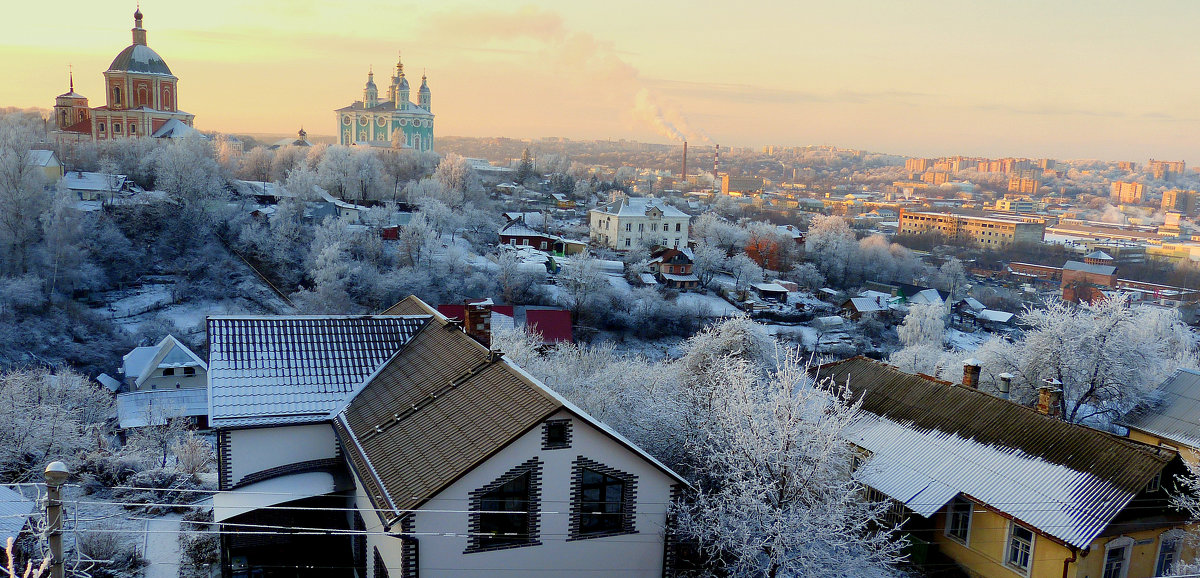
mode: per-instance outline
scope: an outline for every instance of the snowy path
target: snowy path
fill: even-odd
[[[181,561],[181,555],[179,543],[179,532],[181,525],[181,514],[171,514],[155,519],[146,521],[144,556],[149,565],[145,569],[145,578],[177,578],[179,574],[179,565]]]

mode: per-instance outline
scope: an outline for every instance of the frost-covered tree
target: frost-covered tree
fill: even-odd
[[[814,291],[823,287],[825,283],[825,278],[813,264],[809,263],[800,263],[784,274],[787,279],[796,283],[800,287],[809,291]]]
[[[952,257],[943,264],[931,278],[932,284],[938,289],[949,292],[954,292],[949,298],[954,299],[958,296],[964,293],[964,287],[967,281],[966,271],[962,262],[954,257]]]
[[[708,370],[725,386],[694,448],[700,463],[697,495],[677,509],[679,531],[695,541],[734,576],[853,576],[886,575],[902,557],[903,542],[881,520],[890,505],[865,499],[862,487],[850,477],[856,451],[844,434],[858,417],[858,406],[851,403],[847,392],[828,381],[814,382],[804,363],[789,355],[776,368],[765,374],[744,358],[729,355]]]
[[[712,212],[702,214],[693,221],[691,233],[692,238],[696,240],[698,244],[702,243],[719,248],[728,256],[732,255],[743,250],[749,235],[745,229],[722,219]]]
[[[829,282],[839,287],[843,287],[856,281],[861,270],[861,252],[854,233],[845,219],[837,216],[818,216],[813,219],[806,237],[806,253]]]
[[[697,241],[693,254],[694,258],[693,271],[702,287],[709,287],[715,277],[723,269],[726,259],[725,252],[716,245],[702,241]]]
[[[726,270],[733,276],[736,290],[743,290],[751,283],[762,281],[764,276],[763,268],[756,263],[744,253],[738,253],[726,261],[725,266]]]
[[[914,346],[924,344],[934,344],[940,346],[945,338],[945,327],[944,310],[936,304],[917,304],[911,306],[903,322],[897,329],[900,340],[905,346]]]
[[[37,218],[49,203],[50,197],[42,190],[43,178],[41,170],[31,163],[31,147],[36,145],[38,134],[36,128],[20,115],[9,114],[0,116],[0,274],[19,274],[25,272],[29,247],[36,241],[38,233]]]
[[[1104,426],[1142,401],[1179,366],[1196,367],[1196,338],[1174,311],[1132,306],[1127,296],[1115,296],[1091,305],[1076,306],[1060,301],[1052,302],[1040,309],[1027,309],[1020,318],[1029,328],[1021,339],[1011,344],[1000,340],[992,340],[980,347],[974,354],[983,364],[982,384],[994,388],[997,374],[1004,372],[1014,375],[1011,396],[1024,403],[1035,402],[1038,389],[1046,379],[1059,380],[1063,393],[1060,411],[1066,421]]]
[[[595,310],[598,300],[610,286],[598,260],[590,255],[579,255],[564,265],[557,277],[560,290],[559,296],[560,304],[571,311],[573,319],[579,324],[581,317],[586,317],[585,313]]]
[[[69,369],[62,369],[52,373],[45,369],[10,369],[0,373],[0,481],[27,481],[39,478],[42,468],[52,459],[74,460],[82,452],[94,446],[104,435],[102,429],[112,410],[111,396],[84,376]]]
[[[221,174],[221,170],[215,159],[211,145],[198,134],[179,139],[175,139],[158,147],[152,156],[155,176],[155,188],[171,195],[173,199],[186,205],[197,206],[203,201],[218,197],[224,184]]]
[[[332,195],[339,198],[345,198],[355,192],[356,187],[350,186],[358,182],[357,168],[352,152],[348,147],[340,145],[333,145],[325,149],[315,167],[319,184]],[[311,158],[313,153],[309,153]]]
[[[434,173],[434,178],[446,188],[448,195],[445,201],[452,207],[461,207],[463,203],[474,198],[480,190],[479,178],[467,160],[462,156],[451,153],[442,159]]]

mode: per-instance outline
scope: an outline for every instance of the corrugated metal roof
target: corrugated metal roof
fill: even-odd
[[[164,424],[168,418],[202,416],[208,415],[207,388],[179,388],[121,393],[116,396],[116,406],[119,426],[124,429]]]
[[[861,475],[889,488],[876,488],[906,503],[919,514],[936,512],[955,491],[963,493],[1076,547],[1086,547],[1111,521],[1176,455],[1172,452],[1045,416],[1031,409],[975,390],[904,372],[888,365],[858,357],[821,367],[820,374],[846,383],[870,414],[852,431],[854,441],[874,454],[871,464]],[[950,489],[937,489],[937,483]]]
[[[283,317],[212,317],[208,318],[210,425],[220,427],[327,420],[352,391],[400,350],[430,318],[426,316],[305,316]]]
[[[1200,372],[1188,369],[1179,369],[1158,388],[1159,401],[1152,405],[1139,408],[1125,418],[1123,424],[1150,434],[1194,448],[1200,448]]]
[[[34,500],[25,498],[19,493],[5,486],[0,486],[0,544],[9,537],[16,538],[27,522],[36,505]]]

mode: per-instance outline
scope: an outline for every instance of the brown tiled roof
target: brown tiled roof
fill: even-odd
[[[425,326],[346,407],[334,424],[349,458],[377,508],[393,510],[380,515],[390,525],[481,462],[561,408],[564,403],[439,316]],[[402,302],[391,309],[419,307],[417,303]]]
[[[1074,470],[1091,474],[1131,493],[1138,492],[1176,456],[1172,451],[1143,444],[1087,427],[1068,423],[1043,415],[1032,409],[973,389],[923,376],[906,373],[894,367],[861,356],[821,366],[818,370],[820,376],[833,377],[838,384],[848,382],[855,399],[862,398],[862,409],[895,422],[924,430],[936,430],[992,446],[1006,447]]]
[[[437,312],[419,299],[413,296],[409,296],[384,311],[381,315],[431,315]]]

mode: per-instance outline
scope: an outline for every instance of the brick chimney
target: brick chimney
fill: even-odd
[[[1043,385],[1039,387],[1039,396],[1036,408],[1039,413],[1056,418],[1061,417],[1061,405],[1063,392],[1061,388],[1062,383],[1056,379],[1052,378],[1047,378],[1043,380]]]
[[[1006,372],[998,375],[999,381],[999,397],[1006,400],[1010,399],[1011,391],[1011,383],[1014,376],[1011,374]]]
[[[482,300],[478,300],[474,302],[468,301],[464,303],[465,308],[464,331],[486,347],[490,348],[491,334],[491,317],[493,301],[489,298]]]
[[[963,361],[963,369],[962,386],[974,389],[978,389],[980,374],[981,376],[981,364],[979,360],[973,358],[969,358]]]

